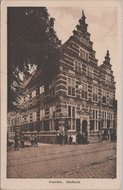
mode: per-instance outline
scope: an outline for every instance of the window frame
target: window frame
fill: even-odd
[[[93,86],[92,87],[92,101],[94,102],[98,102],[99,100],[98,94],[99,92],[99,87]],[[94,92],[94,87],[97,92],[95,93]],[[95,101],[94,96],[95,95],[97,95],[95,96],[97,97]]]
[[[76,97],[76,79],[70,77],[67,77],[67,95],[72,97]],[[74,83],[74,87],[73,87],[73,83]],[[70,80],[70,83],[69,83],[69,80]],[[74,93],[73,93],[73,90],[74,90]],[[71,84],[69,85],[69,84]],[[70,92],[70,93],[69,92]],[[74,95],[73,95],[74,94]]]

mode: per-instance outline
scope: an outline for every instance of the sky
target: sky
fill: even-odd
[[[91,40],[94,44],[93,43],[93,47],[96,52],[96,57],[98,60],[98,65],[102,64],[104,60],[105,54],[106,56],[106,51],[109,50],[111,59],[112,69],[114,72],[115,80],[116,82],[118,81],[119,73],[117,69],[118,67],[118,56],[117,52],[118,42],[118,17],[117,13],[118,13],[117,7],[111,7],[74,7],[47,7],[49,12],[50,16],[55,18],[55,28],[57,35],[62,42],[63,43],[73,34],[72,32],[76,27],[77,23],[78,24],[82,14],[82,10],[84,10],[86,18],[86,22],[88,25],[88,31],[91,35]]]

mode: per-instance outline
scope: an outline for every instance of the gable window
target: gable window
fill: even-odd
[[[105,74],[105,83],[107,84],[111,84],[111,77],[109,75]]]
[[[89,53],[80,48],[80,57],[85,60],[88,61],[89,59]]]
[[[93,78],[93,71],[92,67],[88,67],[90,66],[86,67],[86,75]]]
[[[93,101],[97,102],[98,100],[98,88],[93,86]]]
[[[80,62],[75,61],[75,69],[77,72],[81,72],[82,70],[82,63]]]
[[[74,79],[70,78],[68,78],[68,95],[75,96],[75,91],[76,83]]]

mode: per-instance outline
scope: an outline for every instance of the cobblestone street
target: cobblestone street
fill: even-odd
[[[8,151],[8,160],[7,177],[10,178],[116,178],[116,143],[104,142],[102,143],[96,143],[85,145],[61,145],[63,146],[57,145],[41,144],[37,147],[30,147],[22,149],[18,151],[12,150]]]

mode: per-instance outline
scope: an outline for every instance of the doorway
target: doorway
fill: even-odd
[[[82,122],[82,133],[88,132],[87,131],[87,120],[84,119]]]

